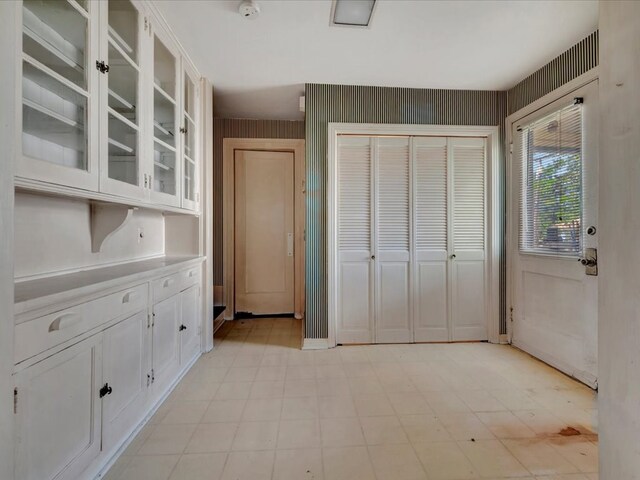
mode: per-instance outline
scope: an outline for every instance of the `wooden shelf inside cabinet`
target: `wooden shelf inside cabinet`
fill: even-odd
[[[134,210],[138,207],[109,203],[93,202],[91,206],[91,229],[92,253],[99,253],[105,240],[120,230],[133,215]]]

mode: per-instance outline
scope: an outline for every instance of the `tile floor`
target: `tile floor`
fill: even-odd
[[[425,479],[429,480],[496,479],[594,480],[598,478],[596,399],[593,391],[514,348],[483,343],[350,346],[324,351],[300,351],[301,322],[290,319],[261,319],[227,323],[216,337],[216,349],[199,360],[107,474],[107,480],[396,480]],[[567,425],[578,429],[582,435],[565,437],[558,434]]]

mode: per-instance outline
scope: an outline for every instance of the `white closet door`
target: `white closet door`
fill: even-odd
[[[339,264],[338,281],[338,315],[337,342],[346,344],[353,343],[372,343],[374,315],[373,302],[372,247],[372,141],[369,137],[340,137],[338,145],[339,150],[338,155],[338,260]]]
[[[404,343],[413,341],[410,293],[410,267],[411,263],[410,244],[410,218],[411,204],[409,138],[383,138],[374,139],[375,146],[376,188],[374,197],[376,201],[376,243],[374,264],[376,271],[376,343]]]
[[[450,202],[450,258],[452,326],[452,341],[487,340],[486,318],[485,237],[486,200],[485,195],[485,138],[449,138],[450,162],[452,173],[449,178],[452,193]]]
[[[447,137],[414,137],[412,150],[413,160],[415,242],[415,262],[414,281],[415,289],[414,342],[449,341],[448,321],[449,317],[447,296],[448,284],[448,265],[447,244],[448,240],[447,173]]]

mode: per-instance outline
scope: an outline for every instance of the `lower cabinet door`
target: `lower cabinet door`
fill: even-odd
[[[186,290],[181,293],[181,323],[180,330],[181,334],[180,361],[181,366],[185,366],[189,362],[199,353],[201,347],[199,329],[201,319],[200,316],[200,287],[196,285]]]
[[[17,401],[16,408],[16,480],[64,480],[80,478],[83,470],[101,453],[101,403],[99,391],[102,385],[102,335],[95,335],[16,374]]]
[[[103,451],[109,452],[120,445],[122,441],[128,437],[140,422],[144,416],[147,399],[148,383],[147,377],[151,372],[148,341],[148,334],[147,311],[142,311],[105,330],[103,340],[103,382],[109,385],[111,392],[103,397],[102,433],[103,437]]]
[[[174,379],[179,368],[179,337],[180,303],[180,293],[154,305],[153,310],[152,345],[152,366],[154,389],[160,396]]]

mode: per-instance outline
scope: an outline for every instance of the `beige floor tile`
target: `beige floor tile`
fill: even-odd
[[[279,427],[277,445],[277,449],[284,449],[307,448],[320,447],[321,441],[319,422],[317,419],[304,419],[300,420],[284,420],[280,422]]]
[[[318,448],[312,449],[278,450],[276,453],[273,476],[273,480],[320,480],[324,479],[322,461],[322,451]]]
[[[461,442],[457,442],[459,446],[479,474],[484,478],[519,477],[526,477],[531,475],[526,469],[504,446],[499,440],[480,440],[473,442],[469,441]]]
[[[144,479],[163,480],[167,480],[171,474],[180,457],[179,455],[150,455],[146,456],[137,456],[133,457],[118,479],[119,480],[140,480]]]
[[[489,429],[495,436],[502,439],[511,438],[531,438],[536,436],[535,432],[526,425],[517,417],[512,412],[481,412],[476,415]]]
[[[262,359],[261,364],[260,363],[261,368],[276,367],[283,367],[286,375],[287,353],[278,353],[276,354],[265,354]],[[258,374],[260,376],[260,370]]]
[[[224,382],[250,382],[254,381],[258,371],[258,367],[242,367],[234,366],[228,369],[227,374],[224,379]]]
[[[452,413],[448,414],[439,415],[438,418],[442,423],[453,439],[460,441],[465,441],[489,439],[494,439],[495,437],[487,427],[474,413]]]
[[[354,447],[328,448],[323,448],[323,461],[325,480],[376,480],[376,479],[366,446],[356,446]]]
[[[456,393],[472,412],[489,412],[508,411],[507,407],[489,392],[485,390],[470,390],[466,391],[457,391]]]
[[[208,407],[210,402],[208,401],[188,401],[184,402],[177,402],[164,417],[160,423],[163,424],[180,424],[199,423]]]
[[[314,397],[291,397],[283,399],[281,420],[310,419],[318,418],[319,415],[318,410],[318,398]]]
[[[201,420],[204,423],[229,422],[241,420],[243,411],[247,400],[238,400],[231,399],[227,400],[213,400],[210,404]]]
[[[130,456],[121,455],[111,467],[106,474],[99,478],[102,480],[119,480],[123,473],[126,468],[134,457]]]
[[[189,381],[179,387],[183,387],[178,390],[178,399],[182,401],[208,401],[212,399],[220,386],[220,382],[212,381]]]
[[[242,421],[277,421],[281,418],[282,404],[282,398],[257,398],[247,400],[242,416]]]
[[[585,436],[581,435],[582,436],[550,438],[548,443],[566,459],[579,469],[581,473],[597,473],[599,468],[598,463],[598,447]]]
[[[371,460],[373,464],[377,480],[426,480],[427,476],[411,445],[406,445],[395,445],[373,446],[368,447]]]
[[[311,365],[288,365],[286,373],[286,380],[313,379],[315,378],[315,367]]]
[[[479,476],[470,462],[459,447],[456,442],[433,442],[429,443],[413,443],[414,449],[424,468],[430,480],[466,480],[479,478]]]
[[[508,389],[501,389],[501,388],[490,390],[491,395],[495,397],[511,411],[526,410],[535,410],[541,408],[541,405],[528,395],[525,390],[514,388]]]
[[[358,418],[328,418],[326,419],[321,419],[320,423],[322,443],[323,447],[333,447],[350,446],[365,445],[365,442],[360,422]]]
[[[429,406],[438,414],[454,413],[467,412],[471,411],[468,406],[464,403],[458,395],[452,391],[425,391],[423,394]]]
[[[360,417],[360,420],[367,445],[379,445],[404,444],[409,442],[408,438],[400,422],[396,416],[380,416],[376,417]]]
[[[214,397],[214,400],[224,400],[231,399],[235,400],[246,399],[248,398],[252,387],[252,382],[223,382],[220,386]]]
[[[316,378],[317,392],[318,396],[351,396],[351,392],[347,378]]]
[[[216,423],[202,424],[198,425],[191,438],[185,450],[186,453],[201,453],[226,452],[230,450],[238,428],[238,422],[231,422],[227,423]]]
[[[363,360],[367,363],[343,363],[343,369],[348,379],[349,378],[375,378],[376,376],[375,372],[371,364],[367,360]]]
[[[316,365],[315,369],[316,373],[316,378],[346,378],[346,374],[343,369],[341,365],[337,364],[323,364],[319,365]]]
[[[149,423],[143,427],[136,436],[126,448],[122,455],[125,456],[130,456],[135,455],[146,441],[157,425]]]
[[[277,380],[275,381],[255,381],[252,386],[250,393],[249,398],[282,398],[284,393],[284,380]]]
[[[255,380],[258,381],[280,381],[284,382],[286,375],[287,369],[285,364],[280,366],[261,366],[258,370]]]
[[[370,395],[354,395],[353,399],[358,416],[383,416],[394,415],[395,412],[386,394],[372,394]]]
[[[384,394],[384,390],[382,385],[376,377],[365,376],[361,377],[354,377],[348,378],[348,382],[350,387],[351,393],[354,395],[383,394]]]
[[[438,442],[448,441],[452,440],[450,435],[437,417],[433,415],[400,415],[400,421],[411,443]]]
[[[182,454],[197,426],[196,424],[175,424],[173,425],[158,425],[149,436],[137,453],[139,455],[155,455]]]
[[[341,418],[356,417],[357,414],[353,400],[350,396],[322,396],[317,398],[320,418]]]
[[[178,462],[169,480],[219,480],[222,474],[227,455],[226,453],[208,453],[204,454],[187,454],[182,456]]]
[[[278,422],[242,422],[239,426],[232,446],[232,450],[268,450],[275,449],[277,440],[278,430]]]
[[[401,393],[389,393],[388,397],[395,411],[398,415],[419,414],[432,414],[434,413],[427,403],[423,395],[418,392],[403,392]]]
[[[231,452],[228,456],[222,476],[222,480],[271,480],[274,461],[274,451],[247,451],[245,452]]]
[[[563,421],[546,409],[539,408],[534,410],[518,410],[513,412],[519,419],[538,435],[544,435],[548,436],[553,435],[557,435],[560,431],[568,426],[566,422]]]
[[[317,396],[317,390],[316,383],[315,379],[297,379],[293,380],[289,379],[285,381],[284,390],[284,397],[294,397],[313,396]]]
[[[501,441],[507,448],[520,462],[529,472],[537,476],[563,474],[574,473],[578,473],[578,469],[557,452],[549,443],[547,439],[541,438],[535,438],[533,439],[508,439]]]

